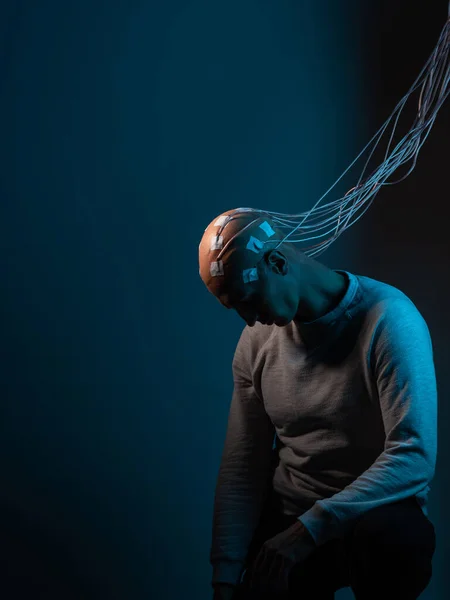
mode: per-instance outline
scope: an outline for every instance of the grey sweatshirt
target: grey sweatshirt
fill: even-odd
[[[410,299],[398,289],[367,277],[354,275],[346,271],[338,271],[348,278],[347,292],[336,308],[316,321],[279,327],[256,324],[253,328],[244,327],[233,358],[234,389],[230,407],[228,425],[215,494],[212,543],[210,558],[213,569],[212,583],[238,583],[243,572],[246,556],[270,488],[280,495],[283,513],[298,516],[318,545],[345,534],[358,518],[372,508],[414,496],[427,516],[427,499],[435,469],[437,446],[437,394],[432,343],[426,322]],[[274,436],[277,441],[278,464],[274,472],[273,451]]]

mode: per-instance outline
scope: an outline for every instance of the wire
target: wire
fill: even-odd
[[[278,248],[283,242],[304,243],[325,238],[322,242],[306,246],[303,250],[308,256],[319,256],[345,231],[355,223],[364,215],[383,186],[398,184],[409,176],[416,166],[418,155],[430,132],[440,109],[450,93],[450,1],[448,11],[449,17],[441,33],[437,44],[413,85],[397,105],[390,116],[368,143],[342,174],[307,213],[287,214],[259,209],[241,208],[235,212],[250,211],[268,216],[280,230],[287,230],[285,237],[275,241]],[[350,170],[369,149],[370,151],[356,185],[341,198],[320,206],[323,201]],[[401,114],[412,94],[420,89],[416,119],[407,134],[392,148],[397,128]],[[382,163],[367,177],[368,167],[374,154],[391,125],[392,129]],[[394,181],[390,180],[393,174],[399,167],[411,163],[405,175]],[[232,239],[243,232],[239,231]]]

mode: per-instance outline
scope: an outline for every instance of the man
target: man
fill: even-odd
[[[246,323],[233,359],[234,390],[215,497],[212,549],[214,600],[243,599],[332,599],[336,590],[350,585],[357,600],[411,600],[417,598],[429,583],[436,536],[427,512],[427,498],[435,468],[437,444],[437,396],[432,344],[426,322],[408,297],[392,286],[344,271],[334,271],[301,252],[295,245],[284,241],[281,233],[266,214],[250,209],[235,209],[216,217],[204,232],[199,248],[200,275],[208,289],[225,307],[236,310]]]

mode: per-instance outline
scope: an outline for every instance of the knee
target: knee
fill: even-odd
[[[433,525],[425,516],[418,505],[406,504],[406,506],[390,505],[375,508],[364,515],[355,526],[350,543],[350,561],[352,577],[352,587],[356,590],[364,590],[366,594],[368,589],[376,596],[389,588],[394,597],[402,589],[405,597],[415,598],[428,586],[432,573],[432,559],[435,549],[435,533]]]
[[[412,502],[405,502],[381,506],[367,512],[354,527],[352,543],[354,550],[366,553],[376,552],[382,549],[384,553],[390,556],[394,555],[399,560],[406,556],[410,565],[412,560],[431,560],[435,550],[436,541],[434,526],[424,514],[419,506]]]

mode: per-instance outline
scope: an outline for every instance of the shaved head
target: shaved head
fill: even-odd
[[[250,327],[258,322],[264,325],[274,325],[282,327],[294,320],[301,322],[313,320],[323,315],[339,302],[347,288],[347,280],[345,276],[326,267],[285,241],[282,228],[277,228],[269,214],[257,209],[239,208],[222,213],[214,219],[206,229],[199,246],[199,269],[201,278],[210,292],[225,306],[234,309]]]
[[[274,248],[281,240],[282,236],[268,216],[260,211],[239,208],[222,213],[211,222],[206,229],[199,246],[199,268],[200,276],[210,292],[217,296],[227,294],[232,290],[245,290],[246,284],[258,280],[258,270],[257,265],[267,251]]]

